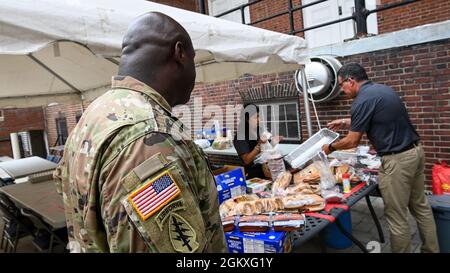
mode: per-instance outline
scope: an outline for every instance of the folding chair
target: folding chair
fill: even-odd
[[[68,241],[67,229],[66,227],[57,229],[55,229],[46,223],[36,214],[32,211],[27,209],[21,208],[21,214],[26,217],[29,218],[34,225],[38,229],[34,235],[33,245],[41,252],[52,252],[54,247],[59,244],[66,245]]]
[[[33,236],[33,229],[34,227],[32,223],[27,221],[27,219],[20,216],[18,209],[4,194],[0,194],[0,210],[2,213],[3,226],[0,244],[0,248],[3,248],[4,241],[6,243],[4,247],[6,252],[16,252],[17,247],[19,240],[30,235]]]
[[[14,181],[14,179],[12,178],[0,178],[0,187],[6,186],[8,185],[15,184]]]

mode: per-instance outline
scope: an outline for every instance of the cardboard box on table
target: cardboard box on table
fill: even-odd
[[[237,196],[246,194],[247,187],[246,186],[245,175],[244,168],[239,166],[225,165],[223,168],[213,171],[214,176],[216,181],[216,185],[219,197],[219,205],[224,201]]]

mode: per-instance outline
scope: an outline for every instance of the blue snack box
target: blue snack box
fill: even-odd
[[[226,200],[230,199],[237,196],[246,194],[247,189],[246,184],[244,170],[242,167],[238,166],[225,165],[223,168],[213,171],[214,176],[216,181],[216,185],[219,197],[219,204]]]
[[[226,240],[229,253],[287,253],[291,252],[291,237],[289,232],[279,231],[275,231],[271,230],[267,232],[241,232],[237,229],[233,230],[235,231],[225,233]]]

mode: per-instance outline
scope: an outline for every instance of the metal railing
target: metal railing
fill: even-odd
[[[342,18],[317,25],[297,30],[294,23],[294,12],[299,11],[305,8],[316,5],[330,0],[319,0],[307,4],[294,7],[292,0],[287,0],[288,9],[252,22],[245,22],[245,8],[249,7],[265,0],[254,0],[214,16],[219,18],[231,13],[239,10],[241,14],[241,23],[249,25],[254,25],[263,22],[288,14],[289,16],[289,32],[286,34],[294,35],[303,32],[350,20],[354,20],[356,27],[355,37],[362,37],[367,36],[367,18],[370,14],[402,6],[421,1],[422,0],[406,0],[399,2],[386,4],[372,10],[367,10],[365,6],[365,0],[355,0],[355,9],[352,15]],[[198,0],[200,12],[206,15],[205,4],[205,0]]]

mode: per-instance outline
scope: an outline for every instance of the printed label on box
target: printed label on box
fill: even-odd
[[[235,231],[225,233],[226,238],[229,252],[232,253],[276,253],[291,252],[291,239],[288,232],[277,232],[272,230],[268,232],[240,232],[237,230],[233,230]]]
[[[219,203],[234,197],[246,194],[247,189],[246,185],[245,178],[242,168],[238,166],[227,166],[222,169],[214,172],[215,175],[216,185],[219,197]]]

